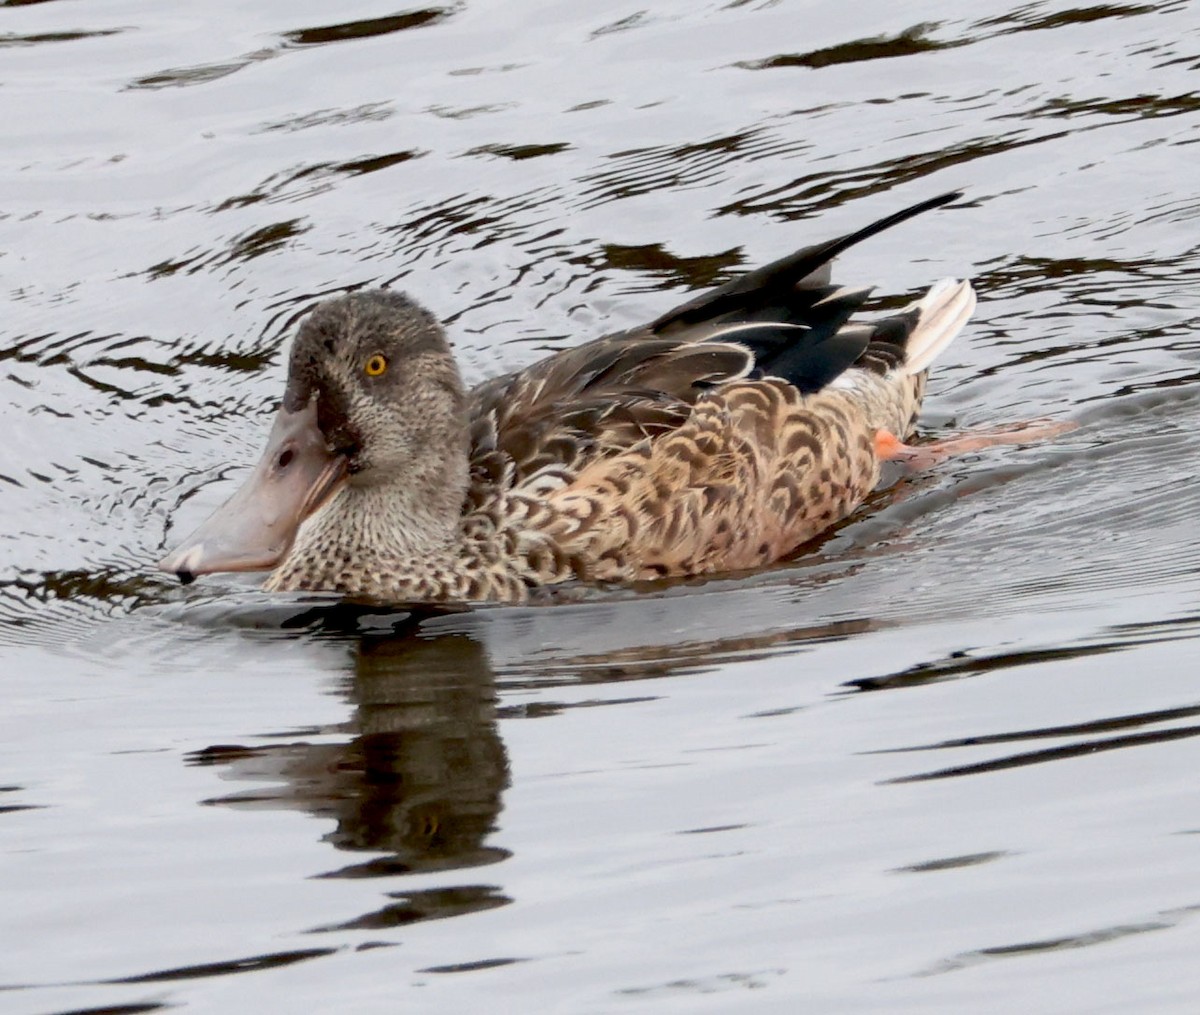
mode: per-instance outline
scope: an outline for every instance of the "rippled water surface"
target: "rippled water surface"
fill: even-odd
[[[1194,1011],[1200,988],[1200,688],[1194,676],[1200,613],[1196,427],[1200,425],[1200,90],[1200,11],[1194,3],[665,1],[652,6],[477,0],[413,9],[380,3],[0,0],[0,821],[0,1011],[399,1011]],[[888,306],[944,275],[971,275],[982,297],[976,319],[935,369],[923,421],[929,435],[1041,416],[1080,424],[1056,442],[986,451],[888,482],[852,519],[795,562],[757,576],[441,616],[357,612],[326,598],[266,597],[247,581],[217,578],[183,589],[149,568],[171,541],[230,493],[265,436],[293,323],[321,297],[371,284],[403,285],[445,319],[470,382],[663,311],[697,287],[954,187],[967,197],[853,250],[838,265],[844,281],[877,282]]]

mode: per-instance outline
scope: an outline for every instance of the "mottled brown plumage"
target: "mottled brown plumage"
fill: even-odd
[[[975,303],[969,283],[942,283],[905,311],[867,323],[850,321],[870,293],[831,285],[828,261],[847,246],[957,195],[943,195],[828,243],[805,249],[692,300],[641,329],[601,338],[465,392],[438,322],[406,297],[387,291],[359,292],[323,303],[303,324],[293,346],[284,406],[263,462],[235,508],[234,537],[220,513],[161,565],[185,578],[208,571],[276,565],[267,589],[324,589],[397,601],[522,601],[533,587],[574,579],[620,581],[753,569],[785,556],[853,510],[879,481],[878,433],[908,435],[919,410],[928,364],[963,326]],[[300,519],[288,528],[258,501],[272,484],[294,486],[303,504],[283,514]],[[269,552],[254,542],[254,525],[272,527]]]

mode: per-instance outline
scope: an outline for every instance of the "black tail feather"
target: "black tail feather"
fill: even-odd
[[[852,246],[923,212],[945,205],[962,196],[960,191],[952,191],[923,201],[891,214],[845,236],[799,250],[781,259],[747,273],[672,310],[655,320],[649,329],[658,334],[667,334],[679,328],[726,319],[757,320],[756,312],[770,306],[787,306],[795,300],[796,287],[817,288],[828,284],[826,273],[820,270],[832,259]],[[813,276],[808,287],[802,285]]]

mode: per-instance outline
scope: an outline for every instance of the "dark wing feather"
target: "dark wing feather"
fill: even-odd
[[[794,305],[797,289],[812,290],[829,287],[829,278],[826,267],[832,259],[852,246],[912,217],[961,197],[961,192],[949,192],[910,206],[842,237],[805,248],[758,269],[753,270],[670,311],[651,323],[650,330],[656,334],[667,334],[680,328],[735,316],[741,319],[763,319],[759,315],[765,312],[771,314]],[[776,315],[764,319],[781,320]]]

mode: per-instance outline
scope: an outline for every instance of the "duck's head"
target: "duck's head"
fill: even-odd
[[[188,582],[196,575],[222,571],[251,571],[275,568],[287,555],[303,522],[325,505],[351,491],[392,485],[414,496],[438,499],[446,484],[449,462],[466,461],[467,428],[464,388],[441,327],[432,315],[400,293],[373,289],[322,302],[303,322],[292,345],[285,393],[263,456],[242,488],[158,566]]]

